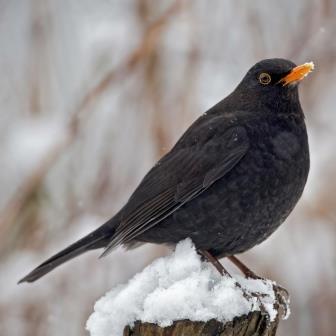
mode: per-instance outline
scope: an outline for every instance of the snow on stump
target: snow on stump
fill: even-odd
[[[158,259],[148,266],[140,273],[135,275],[127,284],[117,286],[96,302],[93,312],[86,324],[91,336],[151,336],[155,335],[188,336],[206,335],[237,336],[271,336],[275,334],[280,319],[285,319],[289,316],[288,297],[287,292],[270,280],[258,279],[246,279],[238,274],[233,278],[220,275],[211,264],[202,261],[190,240],[186,239],[178,244],[172,255]]]

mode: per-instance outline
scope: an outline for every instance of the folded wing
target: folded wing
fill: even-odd
[[[122,219],[112,239],[102,255],[106,255],[117,245],[129,243],[142,233],[148,230],[179,209],[182,205],[198,196],[205,190],[231,170],[242,159],[249,149],[249,142],[245,127],[239,126],[227,127],[227,123],[222,116],[223,120],[213,120],[198,127],[194,127],[184,135],[171,151],[166,155],[149,171],[122,210]]]

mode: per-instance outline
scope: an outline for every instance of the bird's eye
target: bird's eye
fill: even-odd
[[[268,85],[271,81],[271,76],[267,73],[261,73],[259,76],[259,82],[263,85]]]

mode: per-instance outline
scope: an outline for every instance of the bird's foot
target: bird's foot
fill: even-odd
[[[244,288],[238,281],[234,280],[234,285],[239,288],[242,293],[243,297],[248,301],[254,304],[258,304],[259,310],[260,308],[261,313],[269,318],[266,307],[263,302],[262,298],[266,297],[267,295],[263,293],[250,291]],[[226,276],[233,279],[231,275],[224,267],[216,257],[212,255],[209,251],[203,250],[197,250],[201,255],[213,265],[222,276]],[[266,280],[258,276],[243,264],[237,259],[234,257],[234,264],[238,263],[239,265],[238,267],[242,270],[246,278],[250,278],[255,279],[266,281]]]
[[[273,283],[272,288],[273,286],[274,296],[275,296],[273,306],[276,312],[276,316],[280,319],[287,319],[290,313],[289,303],[290,299],[289,294],[287,290],[281,286]],[[265,298],[270,295],[263,293],[251,291],[245,291],[248,295],[256,301],[262,314],[266,316],[266,320],[268,324],[271,323],[274,318],[275,317],[271,318],[263,302],[265,302]],[[259,277],[253,279],[261,280],[265,282],[270,281]],[[247,298],[247,296],[244,297]]]
[[[262,298],[266,297],[267,295],[263,293],[250,291],[243,288],[241,284],[239,282],[235,281],[235,286],[240,289],[245,299],[250,302],[257,303],[262,314],[268,316],[267,310],[263,302]]]

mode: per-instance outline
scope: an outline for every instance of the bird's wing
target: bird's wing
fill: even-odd
[[[223,127],[218,122],[211,124],[207,123],[187,132],[169,153],[162,158],[147,174],[122,210],[122,219],[113,238],[101,256],[107,255],[117,245],[129,242],[144,232],[157,224],[187,202],[196,197],[231,170],[247,152],[249,147],[249,141],[245,128],[241,126]]]

